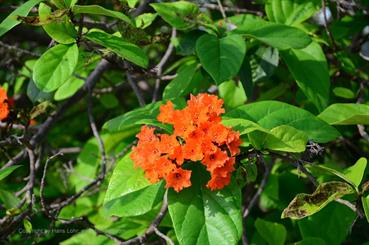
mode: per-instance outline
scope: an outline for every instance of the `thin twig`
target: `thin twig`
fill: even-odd
[[[155,227],[154,230],[155,233],[160,237],[165,240],[168,244],[173,245],[174,245],[174,242],[167,236],[161,232]]]
[[[220,0],[217,0],[217,3],[222,16],[225,21],[227,22],[227,17],[223,6]]]
[[[43,174],[41,179],[40,190],[40,199],[42,208],[48,218],[54,219],[54,217],[50,214],[45,202],[43,192],[44,194],[45,182],[46,174],[49,162],[55,158],[64,154],[61,152],[59,152],[55,154],[47,159],[45,165],[44,164]]]
[[[263,166],[265,170],[264,175],[259,187],[256,192],[253,196],[247,207],[244,211],[243,213],[243,217],[245,218],[250,214],[251,210],[255,205],[261,194],[268,180],[273,163],[272,161],[272,164],[267,164],[265,161],[264,157],[261,155],[259,155],[258,158],[259,161]]]
[[[328,20],[326,10],[327,10],[326,5],[326,4],[325,0],[322,0],[322,7],[324,22],[324,27],[329,38],[330,39],[333,46],[333,49],[336,50],[337,48],[337,46],[334,39],[332,34],[328,26]]]
[[[174,27],[172,30],[171,39],[166,51],[163,56],[159,63],[157,65],[153,70],[157,71],[156,72],[157,78],[155,82],[154,90],[152,100],[152,102],[154,102],[158,100],[160,85],[161,79],[160,78],[162,74],[162,70],[164,65],[165,65],[173,51],[174,47],[173,43],[172,42],[173,40],[176,36],[176,30]]]
[[[259,16],[263,16],[263,13],[259,11],[244,9],[239,8],[235,7],[231,7],[223,6],[223,8],[225,12],[236,13],[249,13],[254,14]],[[201,6],[203,7],[212,10],[220,10],[219,6],[217,4],[205,3]]]

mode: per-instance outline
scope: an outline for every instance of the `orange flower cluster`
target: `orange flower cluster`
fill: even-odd
[[[211,178],[206,186],[212,190],[221,189],[230,183],[231,176],[231,172],[234,171],[235,155],[240,152],[239,147],[241,142],[239,133],[221,124],[221,114],[225,112],[222,107],[223,101],[216,96],[207,94],[200,94],[192,97],[187,102],[187,107],[181,110],[175,110],[172,102],[170,101],[160,107],[160,113],[157,118],[161,122],[173,125],[174,131],[173,135],[161,134],[154,134],[155,129],[147,126],[143,126],[140,133],[136,135],[139,140],[137,146],[133,148],[131,158],[137,166],[141,167],[144,171],[146,176],[151,183],[155,183],[162,179],[166,179],[166,188],[172,187],[177,193],[184,188],[191,186],[191,170],[186,170],[181,167],[185,161],[195,162],[200,161],[211,174]]]
[[[8,97],[7,94],[6,90],[1,87],[0,88],[0,121],[6,119],[9,113]]]

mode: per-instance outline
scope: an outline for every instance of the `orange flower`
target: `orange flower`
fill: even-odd
[[[225,178],[227,175],[235,170],[234,166],[235,162],[235,158],[234,157],[230,157],[224,164],[224,166],[216,168],[213,171],[213,175],[214,175]]]
[[[155,183],[162,179],[166,179],[166,188],[172,188],[177,192],[187,187],[191,186],[191,171],[181,168],[184,162],[201,162],[211,174],[211,178],[207,185],[210,189],[215,190],[222,188],[230,183],[231,173],[235,170],[234,166],[235,162],[235,155],[239,153],[239,146],[241,142],[239,133],[221,124],[221,114],[225,112],[222,107],[223,101],[214,95],[200,94],[192,97],[187,102],[187,107],[181,110],[175,110],[173,103],[169,101],[160,107],[160,112],[157,118],[160,122],[172,124],[174,131],[173,135],[163,134],[155,134],[155,129],[147,126],[143,126],[140,133],[136,135],[139,140],[136,147],[134,147],[130,156],[136,167],[142,168],[151,183]]]
[[[166,178],[166,183],[167,181],[166,188],[172,187],[176,192],[182,191],[181,190],[184,188],[191,186],[190,178],[191,176],[191,172],[193,172],[189,170],[185,170],[181,168],[177,168],[169,174],[168,175]]]
[[[225,186],[229,184],[231,179],[231,174],[229,174],[225,177],[217,176],[218,175],[213,175],[210,180],[207,184],[207,187],[211,189],[212,191],[221,189]]]
[[[200,145],[198,141],[192,139],[188,139],[186,143],[183,148],[183,152],[184,158],[188,159],[192,161],[199,161],[203,159],[203,153],[201,147],[201,143]]]
[[[223,151],[218,148],[216,151],[216,152],[209,154],[206,155],[202,162],[207,168],[208,171],[213,172],[214,169],[217,168],[224,166],[226,161],[229,159],[227,153]]]
[[[4,88],[0,87],[0,103],[4,103],[8,98],[6,90]]]
[[[160,107],[160,112],[157,118],[158,121],[165,123],[173,123],[174,113],[174,106],[172,102],[170,101],[168,101],[168,102]]]
[[[7,103],[0,103],[0,121],[1,121],[7,118],[8,114],[9,114],[9,110],[8,105]]]
[[[147,126],[143,126],[141,129],[140,133],[135,136],[142,142],[150,142],[157,141],[157,138],[154,133],[155,128],[151,128]]]
[[[0,88],[0,121],[1,121],[7,118],[9,113],[9,109],[8,102],[7,103],[8,98],[6,90],[1,87]]]

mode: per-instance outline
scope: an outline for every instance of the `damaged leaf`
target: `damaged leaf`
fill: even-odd
[[[286,209],[285,208],[280,218],[301,219],[305,217],[309,216],[319,211],[329,203],[334,200],[348,194],[354,193],[354,189],[348,184],[343,182],[335,181],[324,183],[318,186],[317,190],[312,194],[307,194],[301,193],[297,195],[290,203]]]

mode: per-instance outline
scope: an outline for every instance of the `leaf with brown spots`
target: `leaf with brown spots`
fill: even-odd
[[[348,194],[355,193],[354,189],[348,184],[344,182],[334,181],[330,181],[332,182],[327,182],[320,185],[313,194],[307,194],[301,193],[297,195],[290,203],[286,209],[285,208],[280,218],[301,219],[305,217],[309,216],[319,211],[329,203],[334,200]]]

